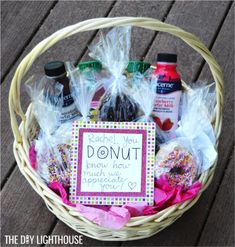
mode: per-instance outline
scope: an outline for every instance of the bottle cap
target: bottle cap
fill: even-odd
[[[91,68],[95,70],[97,72],[101,71],[102,67],[102,65],[99,61],[95,60],[91,60],[91,61],[80,62],[77,66],[78,67],[80,71],[84,71],[87,68]]]
[[[127,69],[128,73],[138,72],[143,73],[149,68],[150,68],[151,64],[147,62],[141,61],[136,61],[133,60],[129,61]]]
[[[164,53],[159,53],[157,57],[157,62],[163,62],[172,63],[176,63],[177,61],[177,56],[176,54]]]
[[[46,64],[45,63],[44,70],[46,75],[50,77],[56,77],[61,75],[65,73],[66,73],[65,65],[64,62],[60,61],[52,61],[50,62]]]

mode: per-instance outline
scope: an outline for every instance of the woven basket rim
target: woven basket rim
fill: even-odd
[[[11,120],[11,124],[14,136],[14,144],[13,149],[16,160],[21,172],[36,192],[42,197],[50,211],[51,211],[66,224],[75,230],[87,236],[101,240],[124,241],[144,238],[152,236],[174,222],[177,219],[186,211],[196,203],[202,193],[208,186],[212,180],[216,164],[201,175],[199,180],[203,185],[199,195],[195,198],[179,204],[174,205],[154,215],[150,216],[132,217],[129,223],[119,231],[115,231],[101,227],[84,218],[73,208],[63,203],[59,197],[44,184],[30,165],[28,154],[30,144],[29,141],[30,133],[28,133],[29,128],[33,120],[30,104],[25,115],[21,108],[20,99],[20,85],[23,77],[36,59],[38,57],[57,42],[79,32],[86,31],[115,26],[120,26],[131,25],[145,28],[157,31],[167,32],[181,39],[199,53],[205,59],[209,66],[216,84],[216,95],[217,99],[215,124],[214,129],[217,141],[217,145],[221,130],[222,118],[223,92],[223,78],[221,68],[215,60],[213,56],[203,43],[194,35],[176,26],[164,23],[156,19],[143,17],[115,17],[113,18],[100,18],[90,19],[61,29],[51,35],[39,43],[22,61],[18,67],[13,78],[9,94],[9,107]],[[16,114],[20,116],[22,120],[21,125],[18,126]]]

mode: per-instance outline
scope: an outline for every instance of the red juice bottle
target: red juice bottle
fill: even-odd
[[[153,73],[154,76],[158,76],[157,86],[156,93],[156,99],[154,108],[153,112],[154,118],[157,123],[162,130],[171,132],[175,130],[178,126],[178,118],[179,106],[182,88],[180,74],[176,71],[177,61],[177,54],[159,53],[157,59],[156,69]]]

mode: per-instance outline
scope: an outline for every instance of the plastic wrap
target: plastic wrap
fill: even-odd
[[[37,154],[36,159],[36,170],[40,176],[44,179],[46,183],[57,182],[61,183],[66,189],[69,185],[71,172],[70,153],[72,133],[72,122],[67,122],[69,123],[62,124],[52,135],[48,135],[42,132],[40,132],[39,136],[34,142],[36,154]]]
[[[160,149],[156,157],[156,177],[166,174],[171,181],[171,184],[178,185],[183,185],[186,187],[192,185],[193,181],[203,172],[210,168],[214,163],[217,157],[217,153],[214,147],[216,140],[211,122],[214,118],[215,100],[215,89],[214,84],[207,85],[201,82],[193,84],[187,91],[182,94],[182,99],[181,118],[179,122],[179,126],[175,133],[176,133],[177,138],[169,141],[167,143],[160,145]]]
[[[215,88],[215,84],[206,85],[206,83],[200,82],[194,84],[188,91],[182,94],[182,105],[181,118],[179,122],[179,127],[176,131],[176,135],[179,137],[185,137],[191,140],[193,148],[199,152],[200,152],[202,163],[200,172],[203,172],[211,167],[214,163],[217,157],[217,153],[214,147],[216,142],[216,140],[211,121],[213,121],[215,114],[215,101],[216,97]]]
[[[61,124],[60,117],[63,104],[63,87],[60,83],[56,83],[52,81],[45,76],[41,80],[32,82],[32,81],[25,84],[28,93],[31,99],[32,103],[32,110],[35,117],[42,131],[48,135],[53,133]]]
[[[215,88],[215,84],[206,85],[206,83],[200,82],[198,83],[190,84],[189,90],[188,90],[182,94],[181,108],[181,114],[179,123],[180,127],[177,131],[177,133],[181,133],[181,130],[184,131],[184,134],[189,136],[194,136],[201,132],[206,132],[210,137],[214,144],[215,143],[215,139],[214,135],[210,135],[214,132],[213,131],[211,123],[215,116],[215,107],[216,99]]]
[[[153,110],[156,97],[156,95],[157,77],[154,78],[149,72],[150,71],[146,71],[144,75],[139,72],[133,73],[132,78],[133,89],[132,90],[132,96],[138,104],[139,108],[142,112],[141,116],[137,118],[136,122],[137,121],[147,122],[152,121],[153,121],[152,116],[152,110]]]
[[[107,90],[102,100],[99,108],[100,112],[100,119],[103,121],[132,121],[137,118],[138,109],[137,105],[132,97],[131,97],[127,79],[123,74],[128,64],[129,58],[129,54],[131,43],[131,27],[118,27],[112,29],[105,37],[101,35],[99,42],[95,45],[89,48],[91,52],[88,54],[92,57],[100,61],[110,74],[109,78],[104,78],[105,83],[104,83]]]
[[[47,183],[55,181],[59,182],[65,187],[69,187],[70,167],[70,147],[72,123],[61,123],[61,112],[63,104],[63,85],[44,76],[40,81],[29,82],[25,85],[32,101],[32,110],[39,124],[40,130],[38,137],[34,141],[34,145],[36,156],[35,169],[42,179]]]
[[[66,65],[69,77],[70,77],[70,90],[78,110],[81,114],[82,115],[81,120],[86,120],[90,119],[90,109],[92,100],[96,92],[102,87],[102,83],[101,80],[97,80],[97,73],[94,71],[88,69],[84,71],[82,72],[84,73],[79,73],[78,69],[74,67],[71,63],[67,62]]]

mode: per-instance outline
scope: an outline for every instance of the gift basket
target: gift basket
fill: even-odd
[[[16,71],[12,81],[9,96],[9,107],[14,140],[13,150],[18,165],[21,172],[33,188],[43,199],[49,210],[58,218],[74,230],[89,237],[105,241],[123,241],[140,239],[150,237],[170,225],[197,202],[201,194],[209,185],[213,177],[217,161],[217,147],[221,129],[223,97],[223,82],[221,69],[208,49],[193,35],[177,27],[151,18],[118,17],[116,18],[102,18],[87,20],[61,29],[39,43],[22,61]],[[167,60],[170,66],[176,62],[176,55],[159,54],[158,58],[157,69],[146,62],[129,61],[130,39],[131,26],[135,26],[168,33],[180,38],[200,54],[208,64],[215,82],[209,85],[199,82],[189,85],[180,80],[178,73],[172,67],[169,78],[175,78],[173,84],[166,81],[167,74],[161,74],[163,64]],[[80,32],[115,27],[105,36],[101,36],[97,44],[89,48],[91,57],[96,60],[80,63],[77,68],[72,64],[58,61],[45,65],[45,74],[40,81],[26,83],[31,102],[25,114],[22,110],[20,100],[20,86],[24,76],[39,56],[59,41]],[[177,92],[173,101],[164,101],[164,97],[170,92]],[[103,94],[100,100],[94,103],[93,99],[98,91]],[[177,105],[177,111],[165,111],[173,105]],[[136,161],[136,168],[131,170],[132,159]],[[18,115],[22,121],[18,127]],[[115,163],[120,157],[123,163]],[[112,162],[112,170],[107,168]],[[102,184],[98,190],[96,184]],[[136,139],[131,139],[133,132]],[[107,144],[98,146],[99,142]],[[96,163],[98,159],[103,162]],[[123,146],[117,146],[122,142]],[[106,70],[102,70],[102,65]]]

